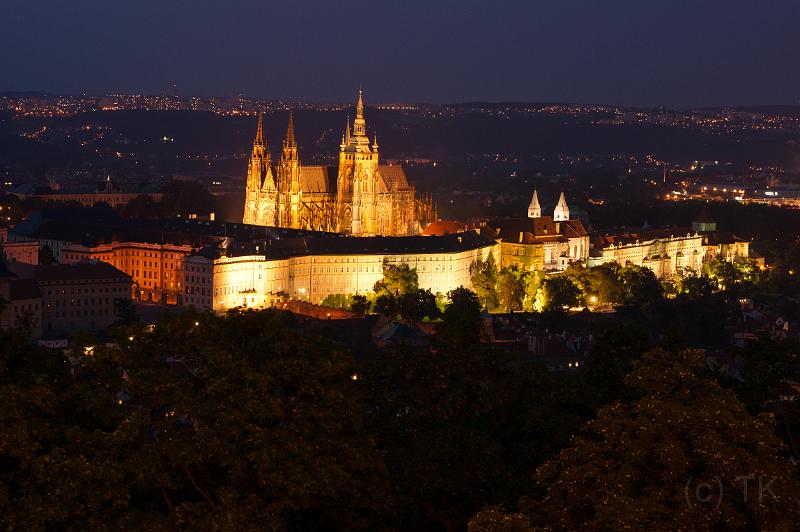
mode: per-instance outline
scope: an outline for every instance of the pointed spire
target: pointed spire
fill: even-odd
[[[346,120],[345,139],[345,144],[349,144],[350,140],[351,129],[350,128],[349,115]]]
[[[540,204],[538,198],[538,194],[536,188],[534,190],[531,202],[528,208],[528,217],[533,219],[541,217],[541,209]]]
[[[369,142],[366,136],[366,125],[364,115],[363,90],[359,89],[356,111],[356,115],[353,126],[353,135],[358,138],[360,138],[361,143],[368,146]]]
[[[258,120],[257,131],[255,139],[254,144],[264,146],[263,127],[263,112],[258,112]]]
[[[358,98],[356,110],[357,114],[356,117],[359,118],[363,118],[364,109],[363,96],[363,92],[361,88],[362,87],[359,87]]]
[[[378,150],[377,135],[376,133],[375,133],[372,147],[373,151],[377,151]]]
[[[565,197],[564,192],[562,191],[559,198],[558,202],[555,208],[553,217],[554,221],[567,221],[570,219],[569,210]]]
[[[288,126],[285,141],[285,147],[295,147],[296,145],[294,129],[293,120],[293,116],[291,108],[289,111]]]

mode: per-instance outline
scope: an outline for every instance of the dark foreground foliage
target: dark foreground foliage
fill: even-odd
[[[800,489],[792,455],[792,435],[800,428],[797,412],[781,401],[781,385],[787,377],[800,378],[792,348],[764,341],[747,352],[747,382],[726,382],[707,371],[701,352],[668,345],[669,337],[655,350],[644,331],[624,321],[602,334],[582,375],[553,373],[538,365],[514,360],[481,339],[481,304],[475,294],[463,289],[452,293],[434,341],[426,348],[402,348],[379,353],[359,368],[345,346],[310,333],[308,323],[284,311],[234,312],[224,317],[190,312],[162,319],[151,331],[137,324],[119,325],[114,344],[92,346],[91,338],[75,338],[72,356],[29,346],[26,330],[0,332],[0,528],[15,530],[199,529],[204,530],[339,530],[366,529],[451,530],[522,530],[537,527],[561,530],[664,529],[674,525],[686,529],[787,529],[800,520]],[[713,497],[694,491],[700,485],[714,486]]]

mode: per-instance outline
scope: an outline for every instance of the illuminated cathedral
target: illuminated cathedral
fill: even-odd
[[[436,216],[431,199],[418,199],[414,187],[409,184],[402,166],[380,164],[377,137],[371,142],[367,134],[362,91],[359,91],[355,118],[351,129],[348,119],[340,146],[338,167],[320,166],[308,166],[300,164],[291,111],[279,163],[273,166],[263,132],[263,117],[259,114],[257,131],[247,172],[246,195],[243,222],[249,224],[327,231],[363,236],[376,235],[396,236],[415,235]]]

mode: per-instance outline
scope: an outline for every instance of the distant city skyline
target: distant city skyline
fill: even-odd
[[[677,107],[791,105],[800,104],[800,73],[792,56],[800,47],[800,5],[789,0],[778,0],[762,6],[745,0],[659,3],[636,3],[624,0],[559,2],[511,0],[495,6],[473,0],[429,2],[413,0],[356,5],[345,9],[337,3],[314,1],[272,4],[254,0],[235,0],[222,4],[208,0],[142,1],[132,4],[86,0],[79,3],[9,0],[5,6],[6,29],[0,37],[0,91],[45,91],[64,94],[166,93],[174,83],[183,95],[227,97],[240,93],[252,98],[348,102],[361,84],[370,102],[455,103],[469,101],[567,102],[645,107]]]
[[[243,102],[260,102],[282,104],[277,110],[283,111],[296,105],[300,107],[342,109],[355,107],[355,98],[344,99],[320,98],[308,99],[293,97],[274,98],[267,96],[259,96],[239,92],[223,95],[214,94],[208,95],[186,93],[177,88],[179,92],[175,97],[171,92],[176,87],[172,86],[158,92],[115,91],[104,93],[94,93],[85,91],[77,93],[52,91],[40,89],[8,90],[0,89],[0,97],[19,98],[34,97],[41,94],[50,97],[64,97],[77,99],[101,99],[119,97],[142,98],[144,102],[153,99],[166,99],[175,98],[177,102],[195,99],[205,101],[229,101],[241,98]],[[630,105],[598,101],[534,100],[502,100],[472,99],[466,100],[435,102],[427,101],[403,100],[367,101],[365,106],[397,110],[404,106],[411,108],[429,106],[433,107],[462,106],[469,107],[473,104],[524,106],[580,106],[587,109],[603,107],[646,111],[663,109],[679,112],[724,109],[738,109],[780,107],[800,107],[800,102],[775,103],[729,104],[685,106],[656,104],[648,105]],[[247,111],[243,114],[257,114],[258,111]],[[365,100],[369,96],[364,89]]]

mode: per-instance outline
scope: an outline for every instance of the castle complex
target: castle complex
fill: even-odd
[[[418,234],[423,226],[435,218],[432,202],[418,199],[401,166],[379,164],[377,136],[371,142],[367,134],[362,91],[359,91],[355,118],[351,129],[348,119],[340,146],[338,167],[300,165],[291,111],[280,160],[274,169],[263,131],[263,118],[259,115],[257,131],[247,173],[246,194],[243,222],[247,224],[336,232],[359,236],[405,236]]]

